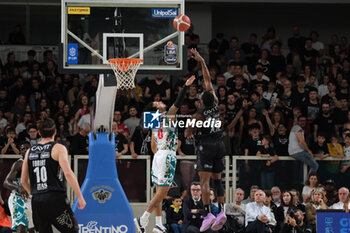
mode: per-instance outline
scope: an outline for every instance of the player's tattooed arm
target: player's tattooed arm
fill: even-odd
[[[167,115],[169,121],[171,121],[173,120],[176,113],[181,106],[185,98],[185,96],[189,87],[191,86],[196,78],[193,74],[186,82],[184,86],[180,92],[179,93],[177,97],[177,98],[174,103],[170,108]]]
[[[217,98],[213,87],[211,81],[210,74],[204,59],[199,53],[196,49],[192,48],[191,50],[193,60],[194,59],[201,64],[202,71],[204,82],[204,86],[205,90],[211,92],[214,96],[216,105],[218,103],[218,99]]]

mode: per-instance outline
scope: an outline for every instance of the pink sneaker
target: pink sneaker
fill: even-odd
[[[227,218],[224,212],[225,211],[222,211],[217,215],[216,220],[211,227],[211,228],[213,231],[217,231],[221,229],[226,222]]]
[[[200,228],[200,232],[203,232],[210,228],[213,223],[215,222],[216,218],[212,213],[208,213],[206,217],[204,217],[202,224]]]

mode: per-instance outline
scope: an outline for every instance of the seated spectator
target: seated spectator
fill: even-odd
[[[246,232],[249,233],[270,233],[271,231],[269,224],[272,220],[270,208],[267,207],[263,205],[264,200],[266,195],[265,194],[262,190],[257,190],[254,199],[255,201],[247,204],[246,207],[246,214],[245,218]]]
[[[210,189],[210,203],[213,215],[216,216],[217,216],[217,215],[219,212],[218,204],[216,198],[217,197],[215,189],[211,188]]]
[[[261,141],[262,146],[259,149],[256,155],[262,157],[267,157],[272,159],[266,161],[262,161],[261,168],[262,166],[261,177],[261,187],[265,189],[270,189],[274,185],[275,179],[275,172],[273,166],[273,162],[274,163],[278,160],[278,156],[275,152],[271,145],[272,141],[271,137],[268,135],[264,135],[262,138],[262,143]]]
[[[93,107],[91,102],[88,103],[88,108],[86,110],[85,114],[82,116],[80,118],[77,123],[77,126],[80,128],[82,128],[84,124],[91,124],[92,120],[91,122],[91,116],[93,113]]]
[[[293,204],[297,210],[298,209],[301,210],[303,212],[305,212],[305,205],[300,202],[300,198],[299,195],[300,195],[299,191],[295,189],[291,189],[289,192],[292,194],[293,198]]]
[[[311,233],[312,231],[311,229],[307,227],[306,223],[304,221],[304,215],[302,211],[298,209],[297,209],[292,212],[288,213],[286,216],[285,221],[280,232],[281,233]]]
[[[334,180],[330,179],[329,179],[325,181],[325,187],[327,202],[327,206],[331,206],[339,201],[337,188],[335,183]]]
[[[137,158],[139,154],[140,155],[153,155],[151,148],[151,138],[152,130],[143,128],[143,124],[141,124],[135,128],[134,132],[131,137],[130,144],[130,149],[131,155],[133,158]]]
[[[188,97],[186,98],[184,102],[188,104],[189,109],[189,113],[193,114],[194,113],[195,113],[197,109],[195,103],[195,102],[199,100],[198,97],[198,90],[196,85],[191,85],[188,92]]]
[[[61,139],[65,141],[69,136],[72,136],[73,132],[73,128],[70,122],[67,122],[64,116],[63,115],[59,115],[57,118],[56,128],[57,130],[57,136],[60,136]]]
[[[337,158],[344,158],[344,153],[342,145],[338,143],[338,137],[334,135],[332,135],[330,139],[330,143],[327,143],[329,153],[330,157]],[[327,161],[327,162],[323,164],[322,175],[323,173],[327,174],[327,178],[334,179],[336,179],[338,176],[339,170],[339,166],[340,162],[338,161]],[[326,179],[321,179],[324,180]]]
[[[321,104],[326,103],[328,103],[330,106],[330,110],[332,110],[336,107],[340,107],[340,104],[336,97],[336,83],[332,80],[331,80],[327,83],[328,93],[324,95],[321,99]]]
[[[350,176],[350,133],[347,133],[345,136],[344,140],[345,144],[343,148],[345,157],[346,160],[342,160],[340,166],[340,176],[341,186],[348,187],[350,186],[349,184]]]
[[[128,142],[124,135],[119,133],[118,132],[118,125],[116,121],[113,121],[112,124],[112,132],[114,133],[115,139],[115,157],[116,159],[120,158],[120,156],[127,154],[128,150]]]
[[[140,124],[140,120],[137,116],[137,111],[136,107],[132,106],[129,109],[129,119],[128,117],[125,121],[124,119],[124,124],[126,125],[130,132],[130,135],[128,139],[129,141],[131,138],[131,134],[132,136],[134,132],[136,127]]]
[[[328,87],[329,77],[328,75],[324,75],[322,78],[322,84],[318,86],[318,94],[320,97],[321,98],[329,93]]]
[[[312,144],[311,149],[311,150],[315,157],[318,157],[322,159],[327,157],[329,156],[329,152],[327,144],[325,141],[326,141],[326,137],[324,133],[322,132],[318,132],[317,135],[317,142]]]
[[[160,101],[163,101],[166,105],[169,100],[170,100],[171,96],[171,91],[170,84],[166,81],[164,79],[164,75],[162,74],[156,74],[155,77],[155,79],[150,81],[149,82],[146,88],[144,96],[149,99],[153,100],[154,98],[157,94],[160,95]]]
[[[279,187],[277,186],[275,186],[271,188],[272,198],[272,202],[278,207],[280,206],[281,202],[281,191]]]
[[[338,191],[339,202],[336,203],[331,206],[331,209],[338,209],[346,211],[344,212],[349,212],[350,208],[349,190],[349,189],[345,187],[341,187]]]
[[[232,233],[237,232],[237,233],[242,232],[244,232],[245,224],[245,206],[242,202],[244,198],[244,192],[241,188],[237,188],[234,195],[234,201],[231,203],[225,204],[225,213],[227,217],[227,221],[224,227],[225,227],[226,232]]]
[[[320,111],[320,106],[318,98],[317,89],[313,88],[310,88],[309,90],[308,99],[306,103],[306,112],[307,118],[309,122],[313,122],[319,115]]]
[[[127,138],[129,137],[130,133],[129,129],[127,127],[122,121],[122,115],[120,111],[119,110],[115,110],[114,113],[113,120],[117,122],[118,124],[118,132],[122,134]]]
[[[83,94],[80,98],[80,103],[79,101],[78,108],[80,108],[76,111],[74,117],[75,115],[75,122],[79,122],[80,118],[86,114],[88,114],[89,110],[88,111],[89,105],[89,100],[87,95]]]
[[[224,86],[219,86],[217,92],[217,97],[219,102],[217,103],[222,104],[226,105],[227,103],[227,88]]]
[[[335,120],[331,110],[330,104],[328,103],[323,103],[321,107],[321,111],[318,117],[313,121],[314,125],[314,139],[316,142],[317,136],[317,132],[322,132],[326,133],[326,139],[329,139],[331,136],[336,134],[335,124]]]
[[[312,190],[318,187],[318,177],[317,173],[313,172],[309,174],[308,179],[305,184],[302,190],[302,195],[303,203],[308,203],[310,201],[311,195]]]
[[[38,130],[36,125],[34,124],[29,124],[27,128],[27,134],[24,138],[24,140],[30,143],[30,146],[36,145],[41,139],[40,135],[38,134]]]
[[[308,224],[312,230],[313,233],[316,232],[316,210],[323,209],[329,209],[324,201],[324,193],[319,189],[314,189],[311,193],[311,201],[306,205],[305,210],[306,219]]]
[[[234,62],[230,62],[227,69],[227,73],[226,71],[223,75],[225,78],[226,83],[229,79],[234,77],[235,75],[235,69],[236,63]]]
[[[273,81],[269,81],[267,84],[267,90],[264,91],[262,97],[263,95],[263,99],[267,101],[264,102],[267,103],[267,109],[274,108],[276,104],[276,99],[277,101],[278,94],[276,90],[276,83]]]
[[[90,132],[90,124],[86,124],[78,131],[80,132],[68,138],[67,139],[69,147],[69,152],[72,156],[77,155],[87,155],[89,150],[88,140],[89,141],[88,135]]]
[[[282,198],[281,205],[275,209],[275,215],[277,223],[275,230],[275,232],[280,232],[281,229],[285,220],[285,219],[289,213],[293,212],[295,208],[292,195],[289,191],[286,191],[282,192]]]
[[[195,155],[195,139],[193,138],[186,138],[182,132],[180,135],[179,133],[178,145],[177,150],[178,148],[178,154],[181,156],[191,155]],[[194,180],[196,173],[194,165],[195,165],[194,161],[182,159],[179,163],[180,163],[180,171],[183,177],[184,182],[186,186],[189,186],[192,181]]]
[[[191,196],[188,198],[184,200],[183,207],[184,221],[183,223],[184,233],[198,233],[200,232],[200,228],[203,220],[204,208],[201,198],[201,188],[199,183],[197,182],[193,182],[190,187]]]
[[[182,199],[178,196],[176,196],[172,198],[172,204],[168,209],[166,215],[166,222],[171,228],[174,233],[182,233],[183,231],[183,218],[184,218],[182,206]]]
[[[254,202],[255,194],[256,191],[260,189],[259,188],[257,185],[252,185],[250,188],[250,193],[248,197],[242,201],[242,204],[246,204],[245,205],[251,202]]]
[[[270,190],[266,190],[264,191],[266,195],[264,201],[264,205],[270,209],[271,213],[271,222],[269,224],[273,232],[277,224],[277,222],[275,218],[275,213],[274,215],[275,210],[277,207],[272,201],[272,194]]]
[[[309,176],[311,172],[315,172],[317,171],[319,166],[317,162],[313,159],[313,155],[311,150],[309,148],[305,141],[303,127],[307,126],[306,125],[306,117],[302,115],[301,115],[296,119],[298,120],[298,124],[294,125],[291,130],[289,137],[289,141],[288,150],[290,156],[297,160],[299,160],[306,164],[310,166],[309,174]]]
[[[287,156],[289,155],[288,151],[289,137],[286,126],[283,124],[279,124],[276,131],[275,132],[272,136],[273,136],[273,141],[274,147],[276,151],[276,154],[282,156]]]
[[[0,142],[1,154],[19,154],[20,152],[18,148],[16,140],[16,136],[15,129],[11,127],[10,127],[6,129],[6,137],[0,138]]]

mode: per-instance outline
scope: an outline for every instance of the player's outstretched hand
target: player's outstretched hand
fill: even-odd
[[[84,209],[86,205],[86,203],[84,197],[80,197],[82,198],[78,198],[78,209]]]
[[[191,86],[196,78],[193,74],[189,79],[188,78],[185,84],[187,86]]]
[[[194,58],[195,60],[201,62],[199,61],[205,60],[203,58],[195,48],[192,48],[191,51],[193,60]]]

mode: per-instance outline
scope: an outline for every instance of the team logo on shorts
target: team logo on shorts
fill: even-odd
[[[111,198],[112,194],[111,192],[101,189],[98,190],[92,193],[93,198],[94,200],[98,200],[98,203],[102,203],[101,204],[106,202],[106,200],[109,200]]]
[[[158,110],[155,112],[144,112],[144,113],[143,117],[144,121],[143,125],[145,129],[159,129],[161,126],[161,114]]]

